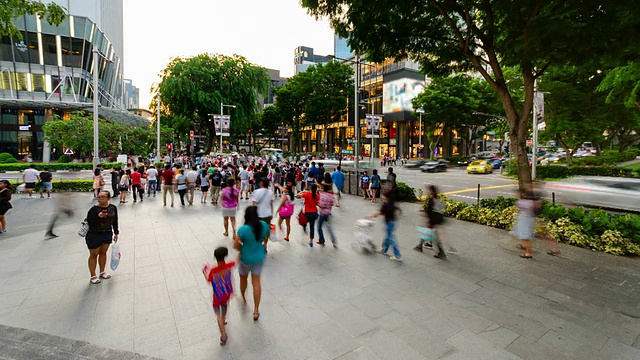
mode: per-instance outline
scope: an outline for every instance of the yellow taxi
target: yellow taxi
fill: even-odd
[[[470,163],[467,167],[467,171],[469,174],[476,173],[481,173],[483,174],[492,173],[493,167],[494,166],[487,161],[483,160],[478,160]]]

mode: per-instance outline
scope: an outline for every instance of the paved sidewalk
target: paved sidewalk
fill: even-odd
[[[0,237],[0,324],[87,342],[93,345],[167,359],[640,359],[640,268],[638,259],[621,258],[563,245],[561,258],[545,255],[546,247],[536,242],[533,261],[519,258],[515,243],[505,231],[452,220],[445,225],[446,235],[458,250],[445,262],[432,258],[431,252],[419,253],[411,250],[416,238],[415,226],[424,222],[417,204],[402,204],[403,213],[397,234],[405,262],[396,263],[379,254],[365,255],[351,247],[353,221],[375,210],[376,206],[359,198],[346,196],[332,220],[339,235],[340,247],[308,247],[299,226],[295,226],[289,243],[270,243],[268,259],[263,272],[263,295],[260,321],[251,319],[252,306],[244,308],[237,296],[230,303],[227,347],[218,346],[219,335],[211,307],[211,290],[200,273],[204,261],[212,261],[213,248],[222,244],[231,248],[231,239],[223,236],[220,208],[197,203],[187,207],[162,207],[160,198],[145,198],[144,203],[120,205],[122,262],[111,280],[91,286],[86,265],[87,251],[83,240],[76,235],[78,220],[59,226],[60,239],[43,240],[44,227],[55,202],[14,198],[15,213],[8,212],[10,233]],[[21,223],[35,221],[27,215],[31,202],[39,202],[41,230],[33,224],[17,235],[10,232]],[[85,194],[79,203],[83,208],[76,220],[89,208],[90,198]],[[373,233],[379,243],[382,239],[382,219]],[[31,355],[43,348],[29,349],[30,342],[21,343]],[[4,353],[0,346],[0,358],[18,358]]]

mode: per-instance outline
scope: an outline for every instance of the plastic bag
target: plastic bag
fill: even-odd
[[[119,248],[119,244],[115,243],[111,245],[111,256],[110,267],[112,271],[115,271],[118,267],[121,256],[120,250]]]
[[[278,241],[276,233],[276,228],[275,224],[270,224],[270,239],[272,242],[276,242]]]
[[[19,185],[18,185],[16,190],[17,190],[18,193],[24,193],[26,189],[26,185],[27,184],[23,183]]]

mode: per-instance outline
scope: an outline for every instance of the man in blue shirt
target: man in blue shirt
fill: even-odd
[[[312,161],[311,166],[309,169],[309,173],[308,176],[309,176],[317,180],[318,180],[319,169],[316,167],[316,163]]]
[[[335,171],[331,174],[331,178],[337,189],[337,197],[336,206],[338,207],[340,206],[340,202],[341,194],[344,184],[345,180],[345,174],[341,171],[341,167],[337,166]]]

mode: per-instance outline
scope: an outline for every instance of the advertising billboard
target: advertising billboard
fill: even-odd
[[[401,112],[413,112],[412,99],[423,91],[425,86],[424,76],[422,79],[402,78],[383,82],[383,114],[389,114]]]

